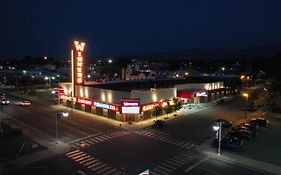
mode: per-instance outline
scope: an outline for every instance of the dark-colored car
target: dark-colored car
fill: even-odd
[[[256,130],[252,130],[249,128],[244,126],[240,126],[238,127],[230,129],[233,131],[237,130],[241,131],[240,130],[244,131],[248,131],[250,133],[252,133],[250,134],[254,137],[258,135],[257,134]]]
[[[217,124],[222,123],[222,128],[228,128],[232,126],[232,122],[224,119],[218,119],[212,122],[214,123],[211,124],[215,125],[219,125]]]
[[[255,130],[256,131],[257,130],[259,126],[257,124],[243,123],[240,125],[248,128],[250,128],[250,130]]]
[[[0,104],[5,105],[9,104],[10,102],[8,99],[4,98],[3,97],[0,101]]]
[[[266,119],[261,117],[259,118],[253,118],[248,122],[251,124],[255,124],[261,127],[265,127],[269,126],[269,121]]]
[[[221,99],[217,101],[217,104],[220,105],[225,103],[225,99]]]
[[[152,125],[152,127],[157,128],[162,128],[166,126],[164,121],[162,120],[158,120],[154,121],[154,123]]]
[[[243,144],[243,141],[236,138],[227,137],[223,137],[225,138],[222,138],[221,143],[221,148],[229,150],[233,150],[238,151],[240,150]],[[213,146],[218,147],[219,143],[219,140],[218,139],[214,139],[212,143]]]
[[[252,134],[247,131],[241,130],[235,130],[237,131],[233,131],[227,132],[227,136],[232,137],[234,137],[241,140],[249,140],[252,136]]]

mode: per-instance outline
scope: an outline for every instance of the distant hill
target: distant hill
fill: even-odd
[[[251,47],[243,49],[232,49],[234,50],[220,48],[206,49],[199,48],[185,49],[177,50],[172,52],[158,53],[151,53],[137,56],[146,59],[158,59],[179,58],[189,58],[194,59],[192,58],[212,59],[233,58],[245,58],[266,57],[270,57],[281,53],[281,43],[274,43],[272,44],[268,44],[255,47]]]

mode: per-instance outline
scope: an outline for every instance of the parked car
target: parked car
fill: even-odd
[[[242,126],[250,128],[250,130],[255,130],[256,131],[257,130],[259,126],[255,123],[254,124],[246,123],[241,123],[240,127],[241,126]]]
[[[20,106],[30,106],[31,104],[31,102],[26,100],[25,101],[21,101],[17,104]]]
[[[265,127],[269,126],[269,120],[268,120],[264,118],[260,117],[261,118],[252,118],[249,122],[250,124],[254,124],[254,123],[261,127]]]
[[[257,134],[256,130],[251,130],[251,129],[244,126],[241,126],[237,127],[230,129],[233,131],[237,130],[248,131],[250,133],[252,133],[250,134],[254,137],[258,135]]]
[[[243,141],[236,138],[228,137],[224,137],[223,139],[222,137],[221,144],[221,148],[229,150],[233,150],[238,151],[240,150],[243,144]],[[213,146],[218,147],[219,143],[219,140],[218,139],[214,139],[212,143]]]
[[[235,130],[237,131],[233,131],[227,132],[227,136],[232,137],[234,137],[241,140],[249,140],[252,136],[252,134],[247,131],[243,130]]]
[[[152,127],[157,128],[161,128],[165,127],[165,122],[162,120],[158,120],[154,121],[154,123],[152,125]]]
[[[0,102],[2,105],[6,105],[10,103],[10,101],[8,99],[4,98],[3,97],[0,101]]]
[[[220,105],[224,103],[225,103],[225,99],[221,99],[217,101],[217,104]]]
[[[215,125],[221,123],[222,123],[222,127],[224,128],[228,128],[232,126],[232,122],[224,119],[218,119],[212,122],[214,123],[211,124]]]

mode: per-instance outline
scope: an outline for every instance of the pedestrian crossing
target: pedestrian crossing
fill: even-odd
[[[106,163],[84,152],[80,150],[76,150],[66,153],[66,155],[68,158],[85,167],[95,174],[102,175],[119,175],[123,174],[123,172],[117,169],[112,167]]]
[[[117,131],[115,132],[114,132],[97,136],[88,137],[84,139],[79,139],[81,140],[77,141],[70,143],[70,144],[73,148],[78,149],[85,148],[90,146],[93,145],[110,140],[110,139],[123,136],[128,135],[131,133],[127,131]]]
[[[167,160],[154,167],[150,170],[151,175],[169,175],[174,173],[183,166],[187,164],[193,160],[202,156],[196,152],[188,150],[188,151],[183,152],[170,159]]]
[[[163,134],[156,133],[149,131],[142,131],[140,132],[136,132],[136,133],[150,138],[156,140],[173,145],[184,149],[190,149],[195,147],[196,146],[192,143],[177,139],[171,138],[170,137]]]

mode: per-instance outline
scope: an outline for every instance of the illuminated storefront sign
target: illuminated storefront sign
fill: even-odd
[[[138,100],[122,100],[121,103],[121,110],[122,114],[139,114],[140,112],[140,101]]]
[[[113,105],[111,105],[99,102],[94,102],[93,104],[94,106],[106,109],[113,110],[115,111],[116,109],[117,108]]]
[[[206,92],[198,92],[194,95],[196,95],[196,97],[204,96],[208,96]]]
[[[65,100],[71,101],[72,99],[72,97],[71,96],[61,95],[60,94],[59,98]]]
[[[76,41],[74,41],[74,48],[72,52],[72,58],[73,68],[72,66],[73,75],[72,75],[74,79],[74,84],[79,85],[83,85],[84,83],[84,65],[85,53],[84,51],[85,43],[80,42]]]
[[[144,112],[149,111],[153,109],[157,106],[159,106],[159,104],[158,103],[154,103],[154,104],[143,105],[142,108],[143,113]]]
[[[76,98],[76,102],[80,104],[83,104],[92,106],[93,102],[94,101],[80,98]]]

